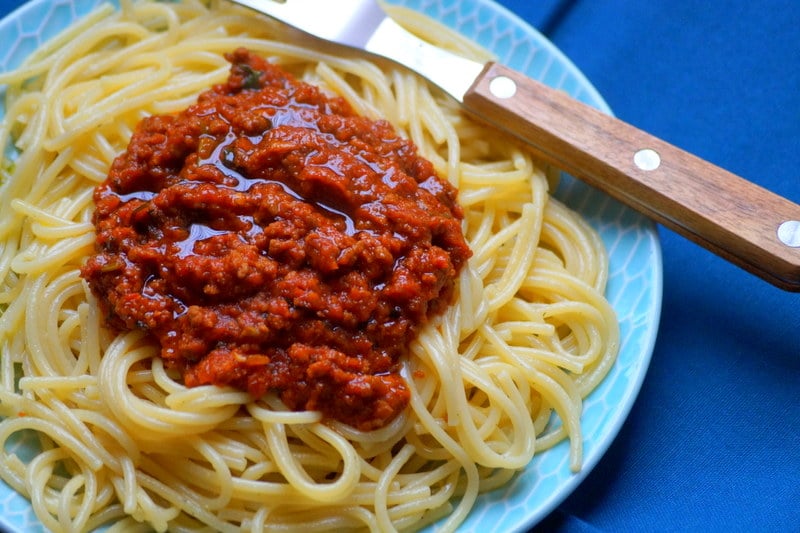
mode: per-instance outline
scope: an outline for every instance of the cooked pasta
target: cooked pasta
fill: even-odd
[[[619,339],[616,316],[604,296],[608,258],[599,237],[584,221],[548,194],[552,179],[519,146],[461,115],[457,105],[410,73],[283,40],[280,25],[224,3],[187,0],[177,3],[123,2],[120,10],[105,5],[48,43],[16,71],[0,73],[0,85],[6,85],[6,113],[0,126],[0,146],[14,145],[14,155],[3,157],[0,186],[0,416],[0,477],[30,500],[40,522],[51,531],[85,531],[109,524],[110,530],[229,531],[415,530],[436,521],[442,530],[454,530],[466,518],[478,494],[504,485],[540,451],[569,438],[572,469],[581,466],[581,401],[603,378],[615,360]],[[79,270],[94,248],[93,192],[144,116],[176,112],[191,104],[202,90],[225,80],[229,66],[222,55],[242,45],[330,92],[343,95],[360,114],[388,119],[458,190],[464,213],[463,230],[473,255],[457,280],[457,301],[424,327],[402,363],[402,373],[411,391],[410,407],[385,427],[363,432],[310,411],[290,412],[273,393],[257,400],[234,388],[207,386],[188,388],[160,360],[158,345],[142,332],[111,333]],[[471,54],[482,53],[438,30],[428,37]],[[395,16],[424,33],[417,15],[395,10]],[[37,454],[16,453],[12,443],[23,436]]]

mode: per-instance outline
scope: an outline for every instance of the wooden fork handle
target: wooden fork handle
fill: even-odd
[[[785,290],[800,291],[800,206],[763,188],[574,99],[562,92],[548,87],[502,65],[490,62],[465,96],[464,104],[469,111],[520,138],[542,159],[583,180],[658,222],[750,272]]]

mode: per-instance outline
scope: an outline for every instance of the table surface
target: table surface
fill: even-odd
[[[797,531],[800,524],[800,294],[782,292],[669,231],[659,227],[664,263],[664,296],[660,327],[652,362],[638,398],[616,441],[578,489],[536,529],[544,531],[705,530],[754,531]],[[800,204],[800,67],[800,3],[793,0],[721,0],[701,3],[688,0],[604,0],[502,0],[498,2],[541,31],[583,71],[620,118]],[[0,0],[0,18],[21,4],[21,0]]]

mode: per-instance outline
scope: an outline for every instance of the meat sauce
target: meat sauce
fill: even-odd
[[[454,187],[437,176],[431,163],[419,156],[412,142],[400,138],[389,123],[357,116],[343,98],[329,96],[242,48],[226,56],[232,65],[228,81],[204,92],[193,106],[175,115],[153,116],[140,121],[126,151],[115,160],[106,180],[95,189],[96,252],[81,270],[105,314],[108,325],[118,330],[144,329],[158,340],[165,365],[180,372],[186,385],[230,385],[247,391],[256,398],[275,390],[290,409],[321,410],[325,416],[365,430],[384,426],[407,406],[410,392],[399,372],[399,362],[422,325],[452,302],[456,275],[471,254],[459,227],[462,216]]]

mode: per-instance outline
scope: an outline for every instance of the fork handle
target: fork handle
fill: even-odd
[[[712,164],[500,64],[489,63],[464,97],[464,104],[470,112],[520,138],[543,160],[579,178],[669,228],[750,272],[785,290],[800,291],[800,206],[757,185]]]

